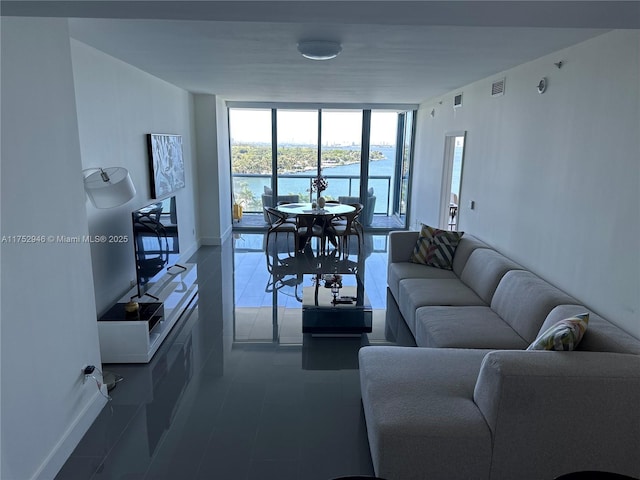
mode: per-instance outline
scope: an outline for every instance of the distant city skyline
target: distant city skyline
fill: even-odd
[[[256,143],[271,144],[271,110],[237,109],[230,109],[230,135],[232,143]],[[341,145],[360,145],[362,132],[362,111],[322,110],[322,146]],[[278,125],[278,142],[282,144],[302,144],[313,145],[317,144],[318,118],[317,111],[279,110],[277,119]],[[371,145],[394,145],[396,140],[397,118],[397,112],[389,111],[373,111],[371,126]]]

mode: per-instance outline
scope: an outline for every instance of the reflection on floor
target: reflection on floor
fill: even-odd
[[[400,218],[394,215],[383,215],[375,214],[371,225],[367,226],[367,230],[376,231],[383,233],[390,230],[405,229],[404,216]],[[267,227],[263,213],[245,213],[240,221],[234,221],[233,225],[234,231],[264,231]]]
[[[263,234],[238,234],[220,247],[201,247],[191,261],[198,262],[199,290],[197,309],[180,321],[148,365],[103,365],[104,369],[125,377],[111,393],[112,399],[59,473],[56,479],[230,479],[326,480],[343,475],[373,475],[360,399],[357,352],[362,345],[391,343],[385,339],[386,274],[387,236],[366,237],[359,257],[353,241],[353,254],[340,261],[335,254],[320,259],[310,250],[299,256],[288,254],[284,235],[276,240],[269,256],[265,254]],[[299,293],[312,274],[330,269],[329,273],[355,271],[361,276],[373,310],[373,332],[347,337],[315,337],[301,332],[302,310]]]

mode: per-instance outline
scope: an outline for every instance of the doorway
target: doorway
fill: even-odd
[[[463,176],[464,153],[466,137],[466,131],[446,133],[445,138],[442,185],[441,190],[442,193],[440,207],[440,228],[454,231],[458,229],[460,214],[462,177]]]

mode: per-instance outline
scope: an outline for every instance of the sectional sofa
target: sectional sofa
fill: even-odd
[[[581,303],[469,234],[463,236],[455,252],[451,271],[408,261],[420,232],[401,231],[389,234],[388,316],[395,312],[400,321],[389,333],[400,336],[402,328],[417,347],[375,346],[361,348],[359,356],[362,399],[375,474],[388,480],[434,479],[552,479],[567,473],[589,470],[613,472],[640,478],[640,341],[580,304]],[[584,312],[589,312],[589,325],[575,351],[539,351],[525,350],[539,335],[560,320]]]

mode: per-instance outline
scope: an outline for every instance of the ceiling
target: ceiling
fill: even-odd
[[[418,103],[616,28],[640,28],[640,3],[607,1],[448,1],[351,1],[329,2],[305,1],[86,1],[22,1],[2,1],[2,15],[70,17],[70,29],[72,37],[191,92],[216,94],[228,100],[255,102],[360,103]],[[310,39],[334,40],[342,43],[344,51],[336,58],[327,62],[304,59],[297,51],[296,42]]]

